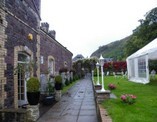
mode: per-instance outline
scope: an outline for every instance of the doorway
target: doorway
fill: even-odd
[[[18,63],[17,61],[18,65],[18,106],[20,106],[24,105],[28,103],[27,101],[26,90],[26,82],[30,77],[29,65],[30,61],[30,57],[27,53],[21,52],[19,52],[18,55]]]

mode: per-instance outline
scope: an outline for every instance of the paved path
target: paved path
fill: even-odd
[[[95,102],[94,93],[91,80],[88,78],[81,80],[74,85],[67,93],[63,95],[60,101],[56,103],[53,107],[40,118],[39,119],[37,122],[98,122],[98,120],[96,112],[96,107]]]

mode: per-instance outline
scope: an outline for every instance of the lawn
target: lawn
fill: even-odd
[[[103,102],[102,103],[103,107],[107,109],[108,113],[111,117],[113,121],[114,122],[157,122],[157,81],[152,81],[148,84],[141,84],[128,81],[126,78],[116,78],[112,76],[107,76],[104,78],[105,84],[105,89],[108,89],[108,84],[111,83],[115,84],[117,88],[114,90],[112,90],[112,94],[113,92],[117,97],[117,99],[110,99]],[[130,105],[122,102],[120,98],[120,96],[123,94],[133,94],[137,96],[136,102],[135,103]]]

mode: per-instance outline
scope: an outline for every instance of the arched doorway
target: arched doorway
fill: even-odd
[[[18,65],[17,63],[18,67],[18,106],[23,106],[21,105],[27,104],[26,89],[26,82],[29,78],[30,76],[29,65],[30,61],[30,57],[27,53],[23,52],[18,52],[18,63],[17,61]]]

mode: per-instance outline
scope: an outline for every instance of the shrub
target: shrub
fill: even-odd
[[[70,83],[74,82],[73,81],[73,80],[70,76]]]
[[[27,92],[39,92],[40,84],[40,83],[38,79],[38,78],[35,77],[31,77],[27,82]]]
[[[55,89],[57,90],[61,90],[63,86],[62,83],[62,77],[60,75],[56,75],[58,76],[55,76]]]
[[[69,79],[66,79],[65,84],[67,86],[71,83],[67,80]]]
[[[62,77],[60,75],[56,75],[58,76],[55,76],[55,83],[62,83]]]
[[[114,84],[109,84],[108,86],[110,90],[116,89],[116,85]]]
[[[125,95],[121,95],[121,100],[125,103],[131,104],[135,103],[135,101],[137,97],[135,95],[129,94],[123,94]]]

